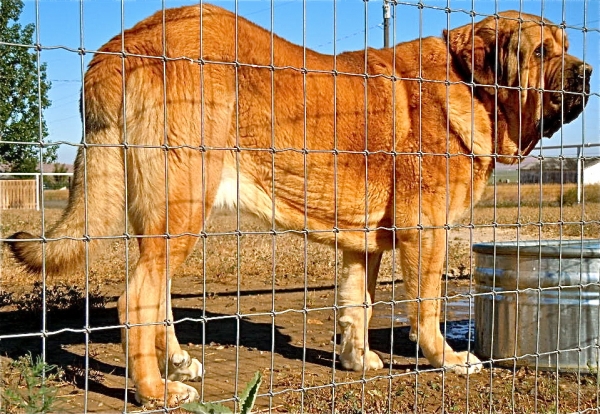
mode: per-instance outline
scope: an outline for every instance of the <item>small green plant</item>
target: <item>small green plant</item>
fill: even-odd
[[[60,381],[63,372],[55,365],[50,365],[43,361],[40,355],[34,359],[30,353],[19,358],[10,364],[10,371],[17,377],[15,381],[7,383],[2,392],[1,396],[8,409],[20,413],[33,414],[49,412],[57,410],[57,387],[50,384]]]
[[[260,372],[256,372],[252,380],[247,385],[245,389],[240,396],[240,409],[239,414],[250,414],[258,394],[258,390],[262,381],[262,376]],[[233,412],[227,407],[221,404],[192,402],[181,405],[181,408],[195,414],[232,414]]]

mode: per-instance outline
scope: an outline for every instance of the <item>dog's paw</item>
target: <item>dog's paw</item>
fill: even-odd
[[[483,367],[482,362],[474,355],[466,351],[462,352],[455,353],[456,358],[451,358],[455,360],[450,363],[447,360],[446,367],[456,374],[463,375],[468,375],[477,373],[481,371]]]
[[[383,363],[380,357],[374,352],[370,350],[367,350],[366,354],[361,351],[363,350],[354,350],[356,351],[349,354],[343,355],[345,354],[340,355],[340,361],[342,366],[346,369],[356,371],[358,372],[363,370],[363,366],[365,371],[372,370],[377,370],[383,368]]]
[[[411,327],[410,330],[409,335],[409,339],[413,342],[418,342],[418,335],[416,330]]]
[[[150,391],[147,386],[136,389],[135,398],[137,402],[145,407],[149,408],[164,407],[165,405],[168,407],[176,407],[182,404],[199,400],[200,396],[196,389],[181,382],[173,381],[167,381],[167,399],[165,404],[164,392],[165,388],[165,380],[161,380],[157,387],[153,387]]]
[[[175,353],[171,356],[168,379],[172,381],[181,381],[194,380],[203,376],[203,367],[197,358],[191,358],[187,351],[182,350],[181,352]]]

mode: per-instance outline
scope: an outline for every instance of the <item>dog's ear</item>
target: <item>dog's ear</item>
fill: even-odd
[[[484,21],[474,25],[469,24],[449,31],[443,30],[443,36],[448,44],[452,58],[462,71],[468,75],[466,80],[470,81],[471,74],[475,83],[485,85],[494,85],[496,81],[501,79],[502,75],[502,65],[498,63],[502,54],[500,43],[500,39],[497,31],[487,26],[486,22]],[[498,50],[496,46],[498,43]]]

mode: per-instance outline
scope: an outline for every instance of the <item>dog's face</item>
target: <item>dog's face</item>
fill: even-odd
[[[569,44],[564,29],[541,17],[512,11],[499,13],[499,18],[489,17],[473,25],[463,26],[444,34],[448,41],[453,58],[463,70],[466,82],[473,80],[476,85],[490,85],[477,87],[487,98],[497,100],[498,109],[505,117],[506,138],[498,142],[497,153],[504,155],[527,155],[542,137],[550,137],[564,124],[571,122],[582,112],[589,96],[592,67],[578,58],[567,53]]]

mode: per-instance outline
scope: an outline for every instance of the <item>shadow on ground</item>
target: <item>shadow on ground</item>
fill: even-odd
[[[90,352],[88,359],[72,351],[72,345],[82,347],[87,343],[115,345],[120,343],[120,332],[116,308],[92,309],[89,316],[89,326],[95,328],[86,333],[83,329],[85,322],[85,312],[57,311],[49,313],[44,321],[42,315],[19,311],[0,311],[0,332],[11,335],[0,340],[0,354],[15,359],[26,353],[39,354],[45,349],[47,363],[56,365],[64,370],[69,366],[83,367],[87,366],[102,373],[125,377],[126,371],[122,364],[103,362]],[[232,314],[205,312],[199,308],[174,307],[174,320],[183,321],[176,324],[176,330],[180,343],[192,345],[207,344],[229,346],[240,346],[261,351],[271,352],[274,348],[275,353],[288,360],[301,360],[330,369],[333,364],[331,347],[327,350],[316,347],[297,345],[299,339],[283,332],[287,325],[285,317],[277,316],[278,325],[268,322],[260,322],[251,317],[242,317]],[[369,331],[371,348],[385,358],[390,356],[390,347],[393,343],[393,356],[407,358],[413,361],[419,353],[415,343],[408,339],[409,330],[408,326],[374,328]],[[88,391],[115,398],[123,398],[123,389],[107,387],[101,382],[88,377]],[[457,350],[467,350],[467,338],[450,339],[450,344]],[[395,363],[392,369],[405,370],[415,368],[415,362],[405,364]],[[451,324],[468,325],[468,321],[455,321]],[[45,342],[40,333],[45,326]],[[85,383],[75,384],[81,389],[85,389]],[[177,300],[179,295],[173,295],[173,300]],[[342,368],[336,361],[336,369]],[[335,340],[340,342],[339,334]]]

